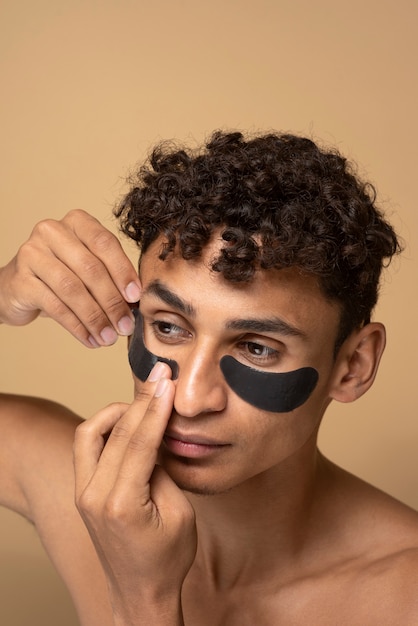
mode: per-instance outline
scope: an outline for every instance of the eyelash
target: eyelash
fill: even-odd
[[[255,341],[248,341],[242,340],[238,342],[237,346],[243,357],[253,363],[264,364],[270,364],[279,358],[280,354],[278,350]],[[156,320],[150,323],[154,336],[159,340],[166,343],[179,343],[184,339],[190,337],[190,333],[186,330],[173,323],[160,320]],[[255,353],[259,350],[259,354]],[[169,332],[164,332],[164,329]]]
[[[156,320],[151,323],[152,330],[155,336],[159,339],[163,341],[168,342],[166,341],[176,342],[181,339],[190,335],[190,333],[182,328],[172,323],[161,320]],[[174,331],[178,333],[175,337],[171,337],[170,334],[162,331],[162,327],[164,327],[170,331]]]
[[[257,342],[253,341],[242,341],[238,343],[238,348],[245,347],[245,357],[253,362],[265,364],[269,364],[273,361],[277,361],[279,354],[278,350]],[[257,350],[262,352],[262,354],[255,354],[250,350]]]

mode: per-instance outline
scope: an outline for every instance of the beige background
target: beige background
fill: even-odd
[[[73,207],[84,207],[112,228],[111,206],[123,189],[123,177],[157,140],[170,137],[198,143],[214,128],[265,130],[273,128],[306,133],[336,144],[357,162],[378,188],[382,202],[408,245],[402,259],[392,266],[382,288],[382,300],[375,317],[388,325],[388,345],[378,381],[366,398],[351,406],[331,406],[321,434],[321,448],[334,460],[418,509],[417,330],[418,301],[417,284],[418,254],[416,201],[418,124],[417,71],[418,40],[416,33],[418,6],[415,0],[316,0],[213,0],[206,2],[188,0],[120,1],[4,0],[0,4],[1,124],[1,199],[0,264],[5,263],[42,217],[58,218]],[[0,389],[7,391],[48,396],[65,403],[87,416],[112,400],[130,400],[131,386],[124,342],[107,350],[88,352],[47,319],[23,329],[1,327]],[[30,526],[15,515],[0,510],[0,623],[5,626],[76,625],[76,620],[63,586],[47,561]]]

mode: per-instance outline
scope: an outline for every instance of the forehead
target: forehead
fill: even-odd
[[[177,252],[171,254],[163,261],[158,258],[164,241],[161,237],[153,243],[142,256],[140,264],[140,276],[144,289],[143,299],[158,299],[155,289],[147,291],[151,284],[161,283],[190,306],[194,314],[219,322],[240,318],[270,318],[278,316],[288,324],[308,334],[320,331],[322,335],[336,337],[340,316],[340,306],[324,296],[314,276],[299,272],[297,268],[262,270],[258,270],[250,282],[234,283],[227,280],[219,273],[211,269],[212,262],[218,256],[219,248],[225,243],[219,238],[214,238],[203,251],[202,255],[199,259],[185,260]]]

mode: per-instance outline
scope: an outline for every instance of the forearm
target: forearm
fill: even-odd
[[[45,399],[0,393],[0,430],[2,434],[0,441],[0,504],[19,513],[34,522],[34,505],[38,506],[42,500],[58,481],[58,476],[72,476],[72,462],[71,451],[75,427],[81,421],[77,416],[63,406]],[[48,455],[44,450],[48,441]],[[70,468],[66,472],[65,467]]]

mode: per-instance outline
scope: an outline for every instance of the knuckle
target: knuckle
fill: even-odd
[[[59,277],[57,283],[57,288],[63,296],[68,296],[77,295],[81,290],[81,283],[79,279],[74,275],[65,273]]]
[[[110,494],[105,503],[103,509],[103,516],[107,522],[112,527],[119,527],[124,526],[128,523],[130,516],[130,510],[122,498],[115,494]]]
[[[83,323],[77,319],[78,318],[74,319],[73,313],[69,312],[68,317],[69,322],[67,327],[70,332],[76,337],[80,339],[88,339],[89,333]],[[66,317],[62,317],[63,321],[65,321]]]
[[[172,523],[184,529],[193,527],[195,523],[195,511],[191,505],[185,506],[179,506],[178,502],[171,504],[169,511],[169,516]]]
[[[86,326],[93,329],[99,329],[108,324],[108,319],[100,309],[94,308],[87,313],[84,320]]]
[[[75,430],[74,440],[76,443],[88,436],[94,432],[95,428],[91,419],[90,420],[86,419],[79,424],[78,425]]]
[[[83,275],[87,278],[94,280],[99,280],[104,273],[100,262],[96,258],[86,254],[82,262],[82,267]]]
[[[117,492],[111,492],[108,496],[103,506],[101,513],[103,520],[110,531],[119,536],[122,531],[127,529],[129,526],[141,524],[149,525],[151,523],[155,523],[155,515],[154,508],[149,506],[149,501],[145,497],[140,499],[136,498],[136,506],[133,507],[131,499],[128,501]]]
[[[88,336],[88,332],[84,325],[66,305],[58,298],[49,298],[43,302],[41,307],[45,312],[48,317],[57,321],[76,337],[79,338],[83,338]]]
[[[68,310],[65,304],[58,298],[53,298],[47,303],[48,313],[51,317],[55,319],[62,319],[68,315]]]
[[[158,408],[155,403],[155,402],[154,398],[150,403],[147,408],[147,413],[151,420],[153,420],[153,418],[158,418],[159,414],[159,412]]]
[[[108,314],[116,313],[120,312],[121,306],[125,307],[126,305],[124,301],[121,296],[118,293],[113,296],[109,298],[107,298],[106,305],[106,310]]]
[[[27,275],[28,273],[33,276],[33,264],[35,264],[39,258],[40,254],[38,247],[31,241],[33,240],[29,240],[20,246],[17,252],[15,259],[15,269],[18,274]]]
[[[108,297],[107,304],[107,309],[111,311],[115,310],[120,309],[121,305],[126,306],[126,303],[124,299],[120,293],[116,288],[115,292]]]
[[[76,495],[75,502],[77,508],[84,518],[94,518],[98,514],[99,508],[99,504],[97,498],[92,491],[87,488],[80,494]]]
[[[136,391],[135,396],[135,400],[142,403],[149,402],[150,402],[152,396],[151,393],[150,389],[144,384],[142,384]]]
[[[134,434],[129,440],[128,444],[128,448],[132,451],[136,453],[142,453],[150,449],[150,444],[146,436],[142,434]]]
[[[20,246],[16,255],[18,262],[25,262],[29,257],[29,259],[33,257],[33,255],[37,253],[37,248],[31,239],[25,242]]]
[[[72,222],[73,220],[77,220],[80,218],[90,217],[88,213],[81,209],[70,209],[72,210],[68,211],[62,220],[64,222]]]
[[[113,234],[109,231],[101,227],[94,235],[92,240],[92,244],[96,250],[102,253],[107,252],[109,248],[113,246],[117,240]]]
[[[122,441],[126,441],[130,436],[131,431],[128,423],[123,423],[119,422],[113,427],[112,432],[112,438],[118,440]]]
[[[58,226],[58,222],[50,218],[42,220],[35,225],[32,232],[32,237],[39,237],[42,239],[47,238],[49,239],[51,235],[56,232]]]

